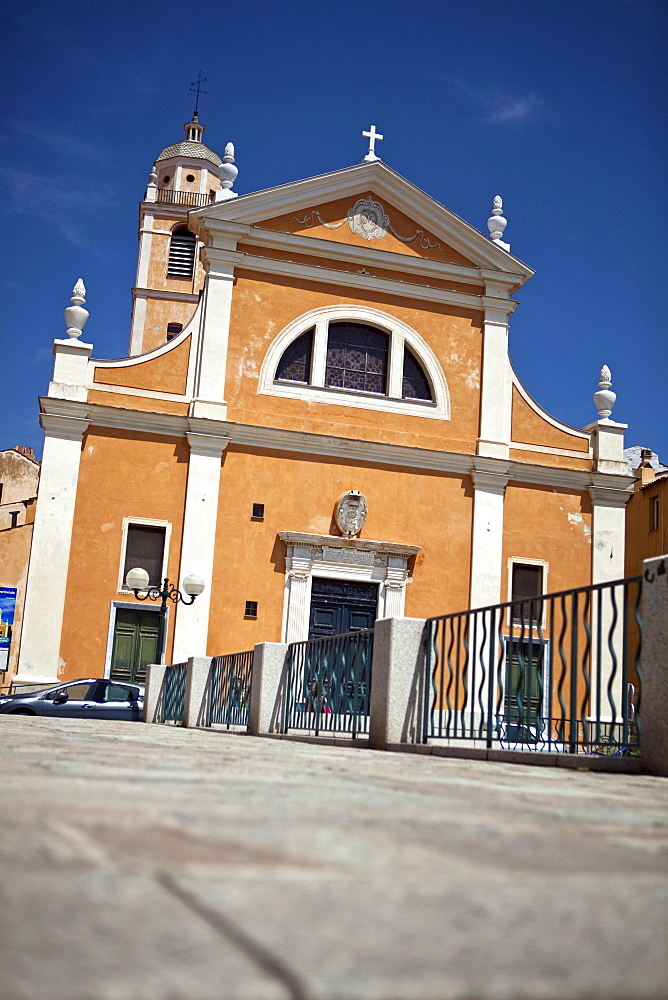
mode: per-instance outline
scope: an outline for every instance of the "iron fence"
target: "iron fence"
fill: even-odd
[[[176,204],[186,205],[194,207],[203,207],[213,202],[215,196],[205,193],[167,189],[157,189],[157,195],[156,199],[157,203]]]
[[[310,730],[319,736],[320,732],[349,732],[353,738],[368,733],[372,658],[374,630],[361,630],[336,636],[327,636],[289,645],[285,719],[285,733],[290,729]]]
[[[231,725],[248,727],[252,673],[254,651],[251,650],[239,653],[217,656],[212,659],[209,680],[209,689],[207,725],[218,724],[226,725],[229,730]]]
[[[165,675],[163,721],[181,722],[183,718],[187,667],[186,663],[178,663],[166,666]]]
[[[440,738],[452,741],[479,741],[481,746],[558,752],[623,754],[636,752],[641,738],[641,589],[640,576],[428,619],[426,626],[426,674],[423,739]]]

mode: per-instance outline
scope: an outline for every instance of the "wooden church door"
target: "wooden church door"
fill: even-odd
[[[145,682],[147,665],[156,662],[158,638],[158,613],[118,608],[116,614],[111,669],[111,678],[141,684]]]

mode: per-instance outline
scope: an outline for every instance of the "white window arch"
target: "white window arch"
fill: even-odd
[[[440,365],[431,349],[417,332],[397,318],[374,308],[355,305],[337,305],[318,308],[303,314],[285,327],[274,340],[266,355],[261,369],[258,389],[259,393],[299,399],[441,419],[450,419],[450,401],[447,383]],[[387,336],[388,348],[387,373],[384,392],[369,392],[333,386],[327,374],[327,350],[330,324],[339,324],[348,322],[363,324],[374,328]],[[310,357],[304,367],[304,379],[277,378],[279,365],[290,345],[312,330]],[[432,399],[407,398],[405,379],[405,357],[408,365],[417,363],[429,384]]]

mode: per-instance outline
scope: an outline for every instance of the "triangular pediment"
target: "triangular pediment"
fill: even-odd
[[[534,272],[515,257],[498,247],[473,227],[380,161],[376,161],[264,190],[208,206],[190,214],[196,228],[208,229],[208,223],[230,223],[307,238],[359,246],[459,265],[497,271],[518,276],[517,285],[523,284]]]

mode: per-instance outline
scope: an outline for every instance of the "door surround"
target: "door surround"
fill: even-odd
[[[281,641],[288,643],[308,639],[312,582],[313,576],[341,580],[379,583],[378,618],[404,617],[405,587],[410,580],[407,562],[420,551],[420,546],[389,542],[287,531],[280,531],[279,536],[286,545],[286,567]]]

